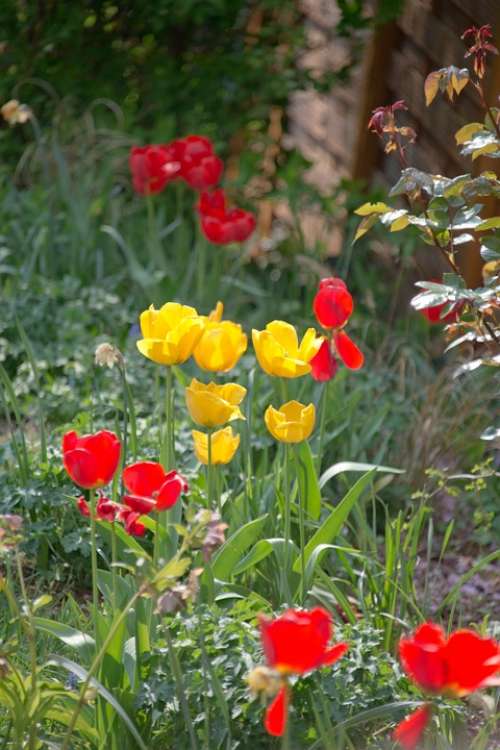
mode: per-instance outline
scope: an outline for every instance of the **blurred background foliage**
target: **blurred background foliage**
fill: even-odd
[[[242,130],[250,133],[266,129],[270,105],[286,105],[291,92],[311,85],[330,88],[336,80],[345,80],[361,49],[358,32],[371,24],[388,21],[400,11],[403,0],[382,0],[375,15],[368,20],[368,11],[373,4],[363,0],[340,0],[338,4],[341,11],[337,32],[352,41],[352,59],[339,72],[319,78],[297,64],[297,54],[304,44],[304,24],[299,2],[278,0],[148,0],[132,3],[92,0],[68,3],[63,0],[30,1],[6,0],[0,6],[0,69],[1,73],[0,96],[4,100],[14,96],[28,100],[42,123],[50,120],[59,101],[68,99],[77,114],[97,100],[106,99],[119,105],[125,119],[125,125],[139,136],[147,133],[148,139],[164,141],[180,133],[202,131],[214,139],[219,149],[228,149]]]

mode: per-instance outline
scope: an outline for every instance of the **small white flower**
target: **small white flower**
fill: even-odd
[[[112,368],[116,365],[121,365],[123,362],[123,357],[120,351],[115,346],[108,342],[106,342],[98,345],[95,351],[95,364],[101,366],[105,366]]]

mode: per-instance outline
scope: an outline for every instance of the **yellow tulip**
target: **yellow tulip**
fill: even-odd
[[[213,433],[211,439],[211,461],[213,465],[220,464],[226,464],[230,462],[234,456],[240,444],[240,436],[233,433],[233,429],[229,426]],[[200,463],[208,465],[208,434],[194,430],[192,432],[196,457]]]
[[[262,369],[269,375],[287,378],[295,378],[306,374],[311,371],[310,361],[318,351],[323,341],[322,337],[318,337],[315,330],[311,328],[307,329],[299,345],[296,329],[290,324],[283,321],[276,320],[267,324],[266,329],[262,331],[252,330],[253,342],[258,362]]]
[[[220,386],[214,383],[204,384],[194,379],[186,389],[186,404],[192,419],[195,423],[208,428],[217,427],[235,419],[245,419],[238,406],[246,395],[246,388],[234,383],[228,383]]]
[[[194,358],[198,366],[202,369],[214,372],[226,372],[233,368],[247,348],[247,337],[243,332],[240,325],[230,321],[208,322],[202,335],[194,351]]]
[[[272,406],[268,407],[265,413],[265,422],[268,429],[272,436],[278,441],[288,443],[298,443],[307,440],[313,431],[315,420],[315,408],[313,403],[306,406],[294,400],[286,403],[277,410]]]
[[[157,311],[153,306],[140,314],[140,324],[143,337],[137,343],[139,351],[149,359],[159,364],[168,365],[178,365],[186,361],[191,355],[203,332],[205,325],[204,321],[198,314],[195,308],[172,302],[168,302]]]
[[[208,315],[208,320],[214,322],[220,322],[222,319],[224,309],[224,305],[221,301],[217,301],[216,306]]]

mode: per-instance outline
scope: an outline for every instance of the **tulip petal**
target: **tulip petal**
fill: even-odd
[[[156,504],[156,507],[158,511],[166,510],[172,507],[176,503],[185,487],[185,481],[177,474],[164,482],[158,493]]]
[[[265,714],[264,725],[267,732],[272,736],[280,737],[283,736],[286,726],[288,715],[288,693],[287,688],[283,686],[267,709]]]
[[[156,505],[155,501],[151,499],[145,497],[134,495],[127,494],[123,496],[123,501],[127,506],[129,508],[135,512],[142,514],[148,514],[155,509]]]
[[[158,491],[165,480],[165,472],[161,464],[157,462],[147,461],[136,463],[126,467],[123,472],[123,481],[124,485],[130,494],[147,498],[152,498],[154,492]]]
[[[328,285],[323,283],[316,295],[313,302],[313,309],[319,324],[325,328],[340,328],[347,322],[353,311],[354,305],[352,297],[345,286],[337,285]]]
[[[444,650],[447,668],[446,680],[448,689],[454,691],[457,695],[464,696],[486,685],[489,681],[500,669],[500,646],[494,639],[483,638],[473,631],[464,629],[457,631],[451,635]]]
[[[101,486],[98,475],[98,468],[96,459],[93,454],[85,450],[77,448],[69,451],[63,454],[63,462],[66,470],[72,480],[79,486],[85,489],[92,489]]]
[[[414,750],[418,744],[429,721],[431,716],[431,706],[425,705],[412,713],[396,726],[393,735],[393,739],[401,745],[406,750]]]
[[[338,365],[337,361],[333,355],[331,350],[331,346],[329,340],[325,339],[316,355],[309,361],[312,368],[311,373],[312,378],[319,382],[326,382],[332,379],[335,375],[338,369]]]
[[[364,363],[364,355],[344,331],[340,331],[334,335],[334,341],[338,355],[341,359],[346,367],[355,370],[360,369]]]
[[[339,643],[333,647],[326,650],[325,655],[323,661],[323,666],[332,665],[337,661],[348,651],[349,647],[347,643]]]

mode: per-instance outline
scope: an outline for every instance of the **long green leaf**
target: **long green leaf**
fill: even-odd
[[[89,683],[113,708],[120,717],[134,738],[134,739],[141,750],[148,750],[141,737],[134,723],[123,708],[110,691],[105,688],[97,679],[91,678]],[[87,678],[87,670],[71,660],[59,655],[53,654],[49,658],[47,663],[62,667],[70,672],[83,681]]]
[[[233,575],[239,575],[253,567],[267,557],[273,550],[273,545],[267,540],[259,540],[252,548],[248,554],[243,557],[233,570]]]
[[[314,551],[319,545],[330,544],[334,538],[338,535],[350,512],[361,495],[364,490],[372,480],[377,470],[373,469],[360,478],[350,489],[344,497],[327,518],[305,546],[304,557],[306,564]],[[301,558],[297,558],[294,563],[293,570],[300,573]]]
[[[302,442],[297,449],[296,456],[299,464],[298,473],[300,496],[302,499],[307,515],[314,520],[319,520],[321,511],[321,495],[319,482],[310,446],[307,442]]]
[[[93,638],[85,633],[79,630],[60,622],[45,618],[39,617],[33,617],[32,620],[34,625],[37,629],[45,632],[53,636],[80,653],[85,660],[90,660],[95,649],[95,642]]]
[[[406,470],[397,468],[374,464],[347,461],[337,463],[328,468],[321,476],[319,480],[320,489],[331,479],[339,474],[346,472],[364,472],[372,470],[381,473],[403,474]]]
[[[239,529],[227,540],[214,557],[212,568],[214,577],[223,580],[229,579],[233,573],[235,567],[247,549],[256,542],[269,516],[266,514],[246,524]]]

